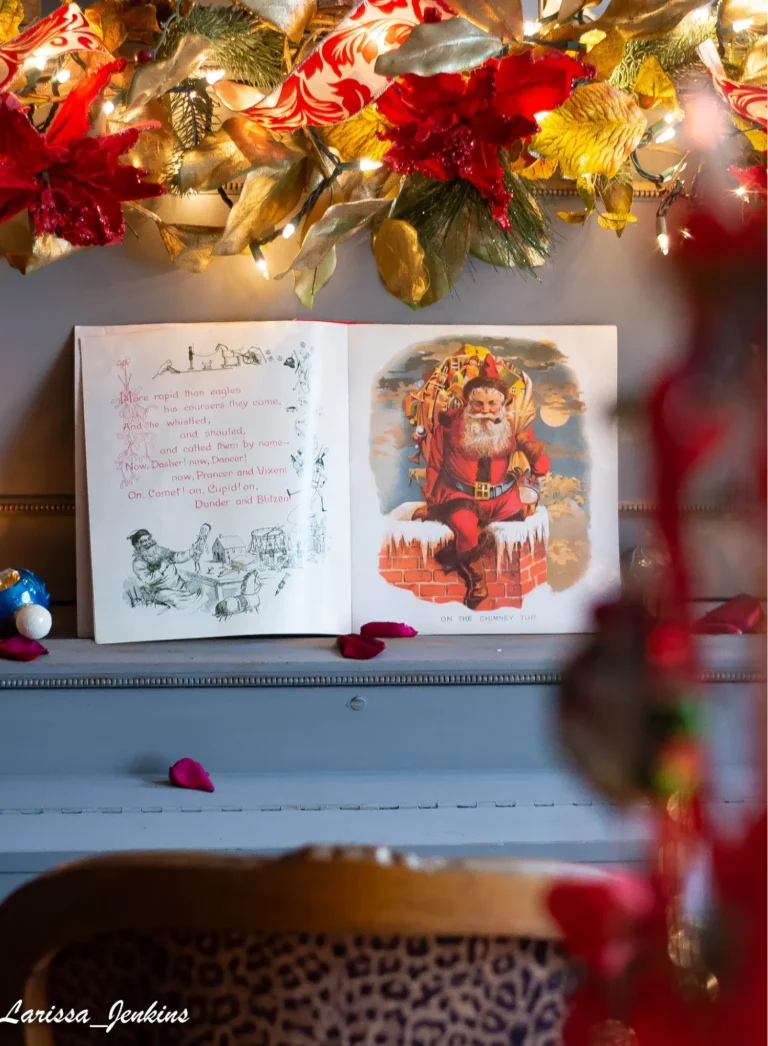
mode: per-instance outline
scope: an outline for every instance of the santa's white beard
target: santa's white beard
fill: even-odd
[[[473,459],[501,457],[510,453],[513,449],[513,435],[511,425],[507,419],[487,416],[475,416],[466,409],[460,421],[458,447],[466,457]]]

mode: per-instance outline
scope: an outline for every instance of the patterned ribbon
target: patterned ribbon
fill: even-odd
[[[708,40],[698,46],[698,52],[710,75],[716,90],[721,97],[736,114],[765,128],[768,124],[768,90],[765,84],[759,86],[733,83],[726,78],[722,63],[714,41]]]
[[[216,85],[216,91],[223,104],[273,131],[285,131],[304,126],[325,126],[345,120],[357,113],[384,91],[391,81],[375,73],[374,67],[377,57],[400,46],[414,27],[430,17],[451,18],[454,14],[442,0],[365,0],[276,88],[266,97],[254,87],[223,80]]]
[[[33,25],[22,34],[0,47],[0,92],[8,90],[27,60],[35,53],[49,58],[75,51],[106,51],[103,42],[87,20],[81,9],[73,2],[61,6],[51,15]]]

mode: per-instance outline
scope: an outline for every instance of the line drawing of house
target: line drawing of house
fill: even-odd
[[[239,536],[233,535],[219,535],[216,539],[212,547],[212,555],[215,562],[226,564],[232,564],[233,558],[245,553],[246,548],[245,544]]]
[[[259,569],[268,570],[286,569],[296,565],[296,560],[290,535],[284,526],[274,526],[252,530],[248,552],[253,558]]]

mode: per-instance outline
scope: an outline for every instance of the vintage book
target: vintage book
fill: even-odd
[[[589,627],[589,609],[618,584],[616,396],[616,330],[612,327],[559,327],[380,325],[292,321],[77,328],[76,341],[79,632],[104,643],[217,636],[345,633],[370,620],[403,621],[428,634],[578,632]]]

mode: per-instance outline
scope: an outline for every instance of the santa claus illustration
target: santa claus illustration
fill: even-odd
[[[488,353],[478,375],[468,380],[461,390],[461,406],[440,413],[435,420],[426,457],[426,478],[423,488],[426,504],[414,517],[444,522],[453,532],[455,540],[436,554],[445,571],[456,571],[466,585],[465,605],[474,610],[488,595],[482,562],[483,551],[487,545],[485,530],[490,523],[524,519],[535,510],[538,497],[535,487],[536,480],[550,470],[550,463],[542,442],[535,441],[532,424],[535,413],[530,378],[504,370],[506,380],[502,380],[493,357]]]

